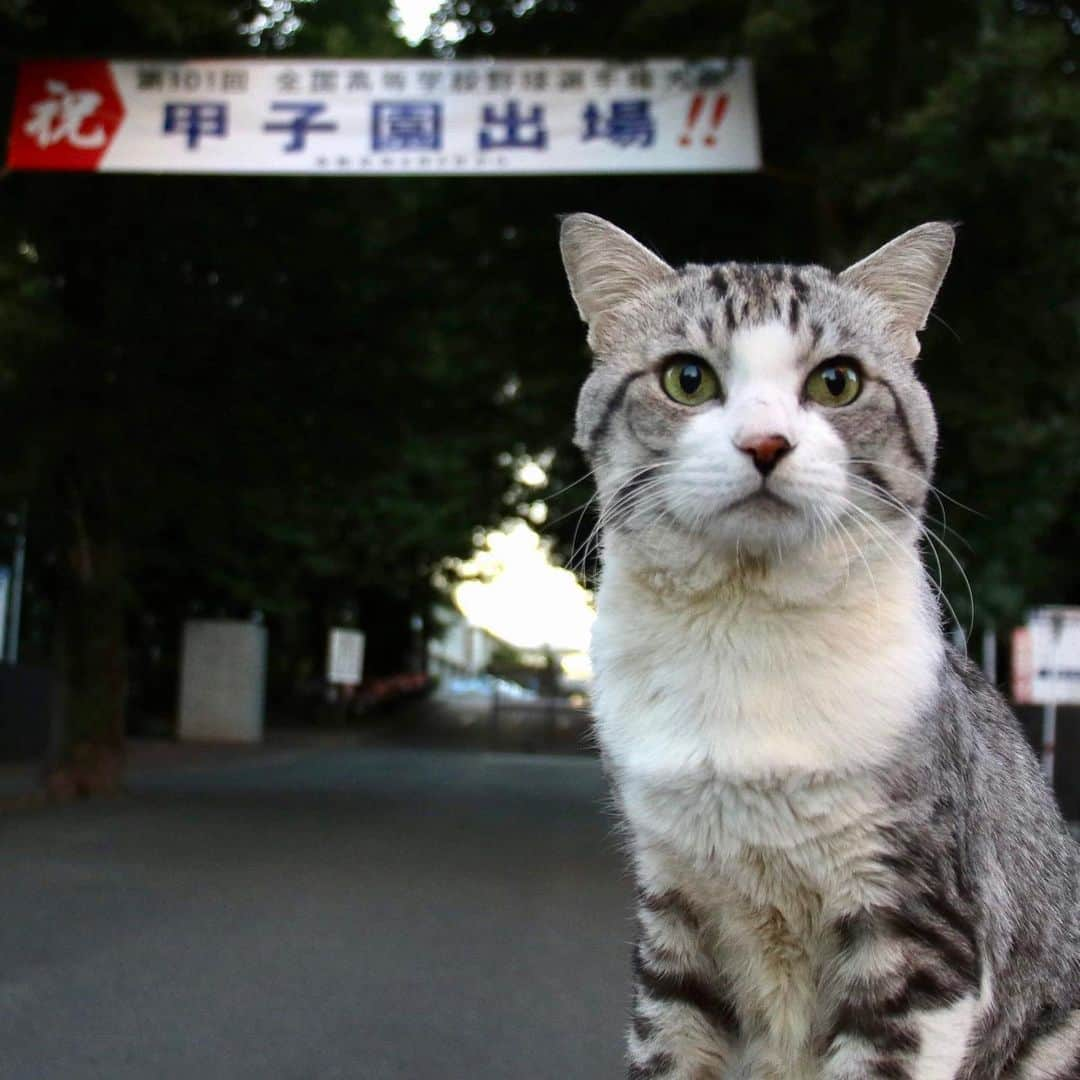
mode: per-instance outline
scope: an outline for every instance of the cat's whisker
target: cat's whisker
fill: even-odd
[[[847,544],[843,534],[835,527],[839,521],[835,516],[829,519],[825,518],[824,512],[821,513],[824,523],[823,543],[827,541],[829,537],[835,537],[843,549],[844,557],[845,578],[843,588],[845,592],[850,585],[853,558],[849,555]]]
[[[855,512],[859,517],[870,525],[878,534],[892,545],[897,547],[903,554],[910,555],[909,551],[902,541],[886,528],[866,510],[858,505],[854,500],[843,496],[839,497],[848,509]],[[884,546],[880,549],[895,567],[897,565],[889,552],[888,547]]]
[[[848,463],[855,464],[870,465],[891,470],[905,474],[915,478],[927,487],[927,489],[938,497],[949,501],[959,508],[985,519],[988,518],[986,514],[959,501],[932,483],[925,474],[890,462],[871,459],[857,458],[850,458]]]
[[[598,489],[583,506],[575,526],[571,542],[571,554],[569,560],[570,568],[574,568],[578,552],[577,539],[581,524],[590,507],[599,500],[600,494]]]
[[[936,490],[931,488],[928,492],[936,498],[941,514],[940,519],[924,511],[920,517],[924,520],[928,520],[940,526],[944,532],[950,532],[970,550],[970,544],[958,531],[948,524],[944,503]],[[911,513],[911,508],[904,505],[894,493],[866,477],[855,473],[848,473],[849,479],[870,486],[880,492],[892,504],[906,512]],[[912,472],[913,477],[920,475]],[[911,470],[902,470],[909,473]]]
[[[946,328],[958,344],[963,340],[955,329],[942,317],[936,312],[931,310],[928,316]]]
[[[674,505],[670,504],[662,489],[658,488],[655,492],[649,492],[649,498],[642,500],[640,505],[635,508],[631,521],[635,521],[640,517],[645,517],[647,520],[658,511],[661,521],[665,520],[673,523],[678,520],[677,513],[681,512],[686,502],[685,498],[677,498]],[[698,523],[696,519],[691,523],[691,527]]]
[[[860,517],[850,519],[852,523],[858,525],[865,536],[872,542],[877,535],[879,550],[895,569],[898,565],[889,550],[889,545],[895,545],[903,556],[910,558],[911,552],[898,538],[873,517],[851,500],[840,495],[839,499],[851,510],[856,512]],[[951,609],[951,605],[939,586],[938,593],[943,602]],[[857,545],[857,549],[865,556],[863,548]],[[880,544],[883,539],[886,544]]]
[[[586,566],[599,541],[599,536],[610,520],[611,516],[621,504],[634,498],[644,485],[634,488],[637,479],[669,463],[666,458],[656,462],[650,462],[632,469],[627,475],[620,480],[610,504],[602,506],[597,521],[579,550],[577,538],[581,520],[591,504],[601,499],[599,488],[584,506],[572,539],[569,566],[584,575]]]
[[[546,523],[546,528],[551,528],[575,514],[582,513],[588,510],[590,506],[598,497],[598,493],[594,492],[586,501],[577,505],[558,517],[550,520]]]
[[[664,481],[663,478],[653,478],[626,495],[604,507],[597,521],[583,546],[582,564],[587,564],[594,554],[598,552],[606,529],[616,522],[625,526],[632,526],[639,517],[647,517],[659,501],[656,497]]]
[[[846,470],[845,475],[850,487],[862,485],[864,489],[872,489],[878,492],[890,507],[903,514],[910,515],[913,511],[902,502],[896,494],[859,473]],[[952,531],[962,542],[967,543],[962,536],[949,526],[944,505],[938,492],[929,484],[927,491],[936,499],[942,516],[940,520],[924,510],[919,516],[940,526],[945,531]],[[884,466],[888,463],[871,462],[863,459],[850,459],[848,464],[872,464]],[[898,467],[901,471],[919,479],[925,484],[925,479],[922,475],[909,470]],[[818,470],[818,475],[832,476],[831,470]]]
[[[932,544],[940,546],[954,562],[967,587],[973,617],[974,611],[974,602],[970,582],[964,569],[958,558],[944,539],[937,536],[923,524],[915,514],[885,489],[864,477],[850,477],[857,486],[861,485],[864,493],[871,498],[875,498],[908,518]],[[942,572],[939,559],[938,564],[940,577]]]
[[[939,546],[947,553],[956,565],[967,587],[970,607],[969,627],[966,636],[970,638],[974,625],[974,600],[970,582],[958,558],[941,538],[935,536],[910,510],[894,499],[883,497],[879,492],[881,487],[860,477],[851,478],[869,486],[862,487],[862,493],[868,498],[875,500],[907,517],[917,530],[917,534],[926,538],[937,567],[937,580],[931,579],[941,600],[955,624],[960,626],[960,620],[944,589],[944,572],[937,550]],[[852,502],[851,506],[872,521],[872,516]],[[882,529],[884,535],[892,536],[886,530]],[[880,523],[874,522],[881,529]]]
[[[541,501],[548,503],[559,497],[588,479],[595,477],[595,469],[589,469],[582,476],[555,492],[545,496]]]
[[[851,536],[842,520],[838,518],[835,523],[851,543],[853,548],[863,563],[875,594],[876,611],[880,614],[881,602],[880,593],[877,586],[877,582],[865,553],[862,548]],[[847,570],[850,577],[850,562]],[[853,518],[852,523],[856,523]]]
[[[650,477],[643,484],[632,484],[629,480],[602,509],[597,522],[597,529],[602,530],[620,520],[624,523],[629,520],[625,511],[632,508],[631,515],[636,514],[639,508],[655,490],[666,482],[666,476]]]

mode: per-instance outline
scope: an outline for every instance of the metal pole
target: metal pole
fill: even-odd
[[[1053,786],[1055,761],[1056,723],[1056,702],[1044,703],[1043,709],[1042,732],[1042,770],[1048,781]]]
[[[8,618],[8,612],[10,607],[11,585],[11,574],[7,567],[2,567],[0,571],[0,663],[6,659],[6,641]]]
[[[983,670],[986,677],[991,684],[997,684],[997,646],[996,629],[992,624],[984,628],[982,640],[982,656]]]
[[[25,501],[20,512],[15,541],[13,565],[11,608],[9,630],[6,642],[6,660],[13,665],[18,662],[21,610],[25,565],[27,510]]]
[[[1058,665],[1058,651],[1064,623],[1063,616],[1055,613],[1051,618],[1053,648],[1051,654],[1050,677],[1050,700],[1044,704],[1043,711],[1042,755],[1042,766],[1044,774],[1052,787],[1054,780],[1056,729],[1056,720],[1059,670]]]

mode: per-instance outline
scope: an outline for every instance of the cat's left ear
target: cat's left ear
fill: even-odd
[[[955,239],[954,226],[943,222],[930,222],[912,229],[886,244],[873,253],[840,273],[839,280],[867,291],[885,302],[895,314],[894,328],[905,356],[914,359],[919,353],[918,332],[924,329],[931,309],[951,260]]]

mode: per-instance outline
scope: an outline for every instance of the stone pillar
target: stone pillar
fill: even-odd
[[[182,740],[212,740],[242,742],[257,742],[262,740],[267,664],[267,632],[265,627],[248,622],[225,620],[187,620],[184,625],[180,680],[178,736]]]

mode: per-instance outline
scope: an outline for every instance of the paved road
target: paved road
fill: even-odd
[[[215,1080],[339,1078],[430,1080],[618,1080],[627,992],[629,895],[594,759],[351,748],[294,750],[237,762],[155,770],[137,775],[132,796],[86,805],[20,811],[0,817],[0,1076],[5,1080]]]

